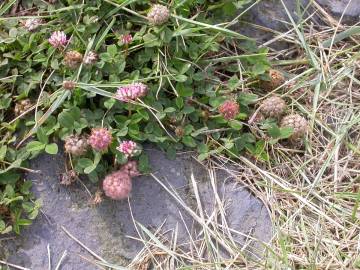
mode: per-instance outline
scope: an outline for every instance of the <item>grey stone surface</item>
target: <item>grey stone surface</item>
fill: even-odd
[[[40,215],[31,226],[23,231],[22,235],[6,240],[0,240],[0,258],[35,270],[40,269],[47,269],[47,245],[50,245],[53,268],[65,250],[68,254],[61,269],[65,270],[80,269],[99,269],[78,256],[79,253],[89,258],[92,257],[75,242],[67,236],[61,228],[63,226],[89,248],[109,262],[124,266],[140,251],[143,246],[141,242],[132,239],[126,236],[139,238],[132,217],[148,229],[153,232],[163,224],[161,231],[166,232],[165,236],[170,239],[177,227],[177,242],[186,245],[188,238],[187,229],[191,232],[197,231],[197,225],[182,207],[180,207],[167,191],[150,176],[142,176],[134,179],[132,195],[129,201],[117,201],[105,200],[98,208],[90,207],[88,203],[89,198],[83,187],[79,184],[69,187],[64,187],[59,184],[59,175],[64,169],[64,162],[62,156],[54,156],[42,155],[32,162],[32,168],[42,170],[42,174],[31,174],[27,177],[34,182],[34,191],[37,196],[42,198],[44,203],[42,210],[44,214]],[[190,207],[197,211],[189,181],[189,172],[194,170],[199,172],[196,178],[202,191],[201,199],[206,206],[206,211],[211,211],[209,207],[213,200],[212,193],[206,186],[209,181],[200,165],[195,162],[188,156],[180,157],[175,160],[168,160],[162,152],[153,149],[148,151],[154,174],[167,186],[171,186]],[[246,234],[250,233],[264,242],[271,238],[271,224],[270,219],[260,201],[243,188],[234,186],[226,181],[225,193],[220,187],[220,194],[226,194],[226,199],[233,202],[229,209],[229,224],[233,229],[238,230]],[[233,236],[240,245],[244,244],[244,237]],[[90,190],[96,188],[89,183]]]
[[[238,183],[227,172],[218,169],[214,175],[213,184],[207,177],[206,181],[198,182],[198,189],[205,215],[212,218],[221,228],[228,227],[234,230],[225,233],[225,240],[231,238],[241,247],[246,246],[245,253],[255,259],[261,258],[265,249],[263,245],[257,241],[255,241],[251,238],[259,239],[264,242],[270,242],[272,226],[267,210],[259,199],[257,199],[243,186]],[[198,168],[195,179],[200,179],[199,175],[204,175],[204,171]],[[225,216],[222,216],[220,209],[224,208]],[[222,249],[224,257],[227,257],[227,252]]]
[[[273,32],[254,26],[255,25],[273,30],[277,32],[283,33],[292,28],[290,24],[289,14],[296,22],[299,18],[298,11],[306,7],[308,0],[300,0],[298,6],[297,0],[283,0],[283,4],[280,0],[263,0],[251,7],[251,8],[244,16],[241,20],[243,22],[233,27],[233,28],[247,36],[254,38],[259,45],[270,40],[275,36]],[[278,50],[288,48],[288,43],[281,41],[276,42],[269,45],[269,46]]]
[[[283,33],[292,28],[292,25],[289,18],[290,14],[296,23],[301,16],[305,17],[309,16],[313,9],[313,5],[309,4],[309,0],[282,0],[262,0],[251,8],[247,14],[242,19],[243,21],[248,22],[274,30]],[[337,19],[344,13],[342,23],[349,24],[354,24],[359,22],[360,10],[360,0],[316,0],[320,5]],[[252,26],[246,23],[235,25],[235,29],[246,35],[254,38],[261,44],[273,38],[274,34],[268,31],[264,31],[258,28]],[[278,42],[270,46],[279,49],[283,49],[287,47],[286,42]],[[311,17],[315,22],[315,24],[323,24],[320,18],[315,15]],[[350,1],[350,3],[346,11],[345,8]],[[303,11],[307,9],[307,13]]]
[[[318,3],[322,5],[330,11],[336,16],[339,17],[343,14],[345,15],[345,22],[347,22],[351,23],[351,22],[355,23],[359,22],[360,10],[360,2],[357,0],[317,0]]]

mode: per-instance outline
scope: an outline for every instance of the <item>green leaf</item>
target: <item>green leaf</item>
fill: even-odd
[[[248,93],[240,93],[238,99],[241,104],[246,105],[253,104],[257,102],[257,100],[258,96],[256,94]]]
[[[6,226],[5,222],[1,219],[0,220],[0,232],[4,231],[5,230]]]
[[[187,80],[187,76],[185,75],[180,74],[175,76],[175,80],[179,82],[186,82]]]
[[[98,165],[100,161],[102,156],[101,153],[97,152],[95,155],[93,164],[96,166]]]
[[[215,97],[217,98],[212,98],[209,100],[209,104],[214,108],[216,108],[220,106],[226,99],[225,97]]]
[[[175,100],[176,105],[179,109],[183,108],[184,104],[184,102],[183,98],[179,97],[178,96]]]
[[[174,146],[172,145],[168,147],[166,153],[167,158],[169,158],[171,160],[175,160],[176,156],[176,150]]]
[[[6,145],[2,145],[0,148],[0,161],[3,161],[6,155],[7,150],[7,146]]]
[[[182,111],[184,114],[189,114],[195,111],[195,108],[193,106],[188,105],[184,106],[184,107]]]
[[[203,153],[199,154],[197,159],[200,161],[202,161],[206,159],[210,156],[210,153],[206,152],[208,153]]]
[[[59,69],[59,63],[57,59],[53,59],[51,62],[51,68],[55,70]]]
[[[38,139],[41,143],[46,144],[48,143],[48,136],[47,136],[43,127],[42,127],[38,128],[38,129],[36,134]]]
[[[14,189],[11,185],[7,184],[9,185],[6,185],[5,190],[3,192],[4,197],[11,198],[15,195],[15,193]]]
[[[191,87],[191,86],[186,85],[182,83],[179,83],[176,85],[176,89],[178,93],[181,97],[188,97],[192,96],[194,91],[193,90]]]
[[[165,109],[164,112],[167,113],[171,113],[176,111],[177,110],[173,107],[169,107]]]
[[[108,109],[111,109],[117,101],[117,100],[113,98],[111,98],[107,99],[104,103],[104,107]]]
[[[189,135],[194,129],[195,128],[191,125],[189,124],[185,126],[184,129],[184,133],[185,135]]]
[[[192,148],[196,147],[196,141],[190,136],[185,136],[182,138],[182,142],[187,146]]]
[[[45,144],[42,143],[38,141],[33,141],[29,142],[26,146],[26,150],[30,152],[35,152],[43,150],[45,148]]]
[[[87,158],[80,158],[77,163],[77,165],[81,167],[81,168],[85,168],[91,166],[93,163],[93,161]]]
[[[11,102],[11,98],[7,98],[3,96],[2,96],[0,100],[0,109],[6,109],[10,106]]]
[[[23,195],[24,194],[28,195],[30,193],[30,189],[32,185],[32,182],[30,181],[25,181],[21,186],[20,191]]]
[[[111,45],[107,47],[107,52],[110,56],[112,58],[116,56],[117,52],[117,46],[114,44]]]
[[[197,148],[199,153],[207,153],[209,150],[208,146],[206,144],[202,143],[200,143]]]
[[[285,139],[290,137],[293,133],[293,128],[289,127],[283,127],[285,128],[280,128],[280,139]]]
[[[45,150],[48,154],[55,155],[58,153],[58,145],[55,143],[50,144],[46,145]]]
[[[93,164],[90,166],[85,168],[84,171],[85,174],[88,174],[95,170],[97,166],[94,164]]]
[[[273,138],[279,138],[281,133],[280,132],[279,126],[278,128],[276,125],[272,125],[268,130],[268,134]]]
[[[15,183],[19,180],[21,175],[13,170],[3,173],[0,173],[0,185],[7,185],[5,184],[15,185]]]
[[[233,90],[236,89],[239,85],[243,84],[242,83],[237,76],[238,75],[236,75],[232,76],[228,81],[228,83],[227,86],[231,89],[229,90]]]
[[[144,153],[142,153],[139,157],[139,171],[142,173],[147,173],[151,171],[151,168],[149,162],[148,156]]]
[[[171,30],[167,27],[166,27],[161,31],[160,35],[161,39],[166,43],[169,43],[171,40],[173,36],[173,34]]]
[[[150,33],[148,33],[143,36],[144,44],[145,47],[154,47],[159,46],[161,45],[161,41],[154,35]]]
[[[229,126],[234,129],[237,130],[241,130],[243,125],[242,124],[240,121],[234,120],[232,120],[228,122]]]
[[[0,233],[3,234],[7,234],[11,232],[12,230],[12,226],[8,226]]]
[[[68,111],[62,111],[58,116],[58,122],[59,122],[61,126],[68,128],[70,130],[72,130],[74,128],[74,124],[75,120],[72,114]]]
[[[208,127],[203,127],[191,133],[191,136],[195,137],[202,133],[203,133],[203,132],[208,130]]]
[[[22,226],[27,226],[32,224],[32,221],[27,219],[20,219],[16,221],[16,224]]]
[[[34,209],[28,214],[28,218],[31,220],[33,220],[37,217],[39,213],[39,209],[36,208]]]
[[[100,180],[99,179],[98,175],[96,171],[92,171],[92,172],[88,174],[89,179],[92,183],[96,183]]]

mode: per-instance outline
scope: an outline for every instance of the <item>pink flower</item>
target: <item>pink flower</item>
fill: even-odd
[[[115,200],[121,200],[127,198],[130,194],[132,187],[132,183],[131,178],[128,172],[124,170],[120,169],[119,171],[116,171],[109,175],[104,178],[103,183],[103,189],[105,193],[105,195]]]
[[[223,116],[226,120],[230,120],[235,118],[239,112],[240,106],[235,101],[231,100],[227,100],[219,107],[219,111]]]
[[[121,167],[121,171],[122,170],[126,172],[131,176],[129,177],[135,177],[140,175],[140,173],[138,169],[138,165],[136,161],[128,161],[126,164]]]
[[[64,47],[68,42],[66,35],[63,31],[54,31],[51,36],[48,40],[51,45],[55,48],[57,48]]]
[[[120,152],[124,154],[127,158],[130,157],[131,157],[139,153],[141,149],[139,147],[135,142],[131,141],[123,141],[116,149]]]
[[[106,150],[111,143],[112,139],[112,136],[110,132],[105,128],[94,128],[91,130],[91,134],[88,140],[88,142],[94,150],[101,151]]]
[[[142,97],[146,95],[148,89],[146,85],[142,83],[133,83],[128,85],[119,87],[115,96],[115,98],[116,98],[124,102],[128,102],[132,100],[136,100],[138,98]]]
[[[132,178],[140,175],[138,170],[136,161],[129,161],[118,170],[106,176],[103,182],[103,188],[105,195],[115,200],[121,200],[129,197],[132,187]]]
[[[123,34],[125,35],[121,35],[120,39],[123,44],[129,44],[131,43],[133,38],[131,34]]]

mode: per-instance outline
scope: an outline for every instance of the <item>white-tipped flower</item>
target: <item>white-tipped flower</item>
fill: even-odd
[[[65,140],[65,142],[64,147],[66,152],[71,154],[77,156],[83,155],[87,151],[88,145],[87,141],[84,137],[80,137],[76,135],[69,135]]]
[[[132,157],[137,155],[141,152],[141,148],[138,144],[133,141],[129,141],[131,140],[127,141],[124,141],[121,143],[119,145],[116,149],[120,152],[124,154],[127,158]]]
[[[93,51],[89,51],[84,57],[83,59],[83,63],[87,65],[91,65],[96,63],[98,59],[98,54]]]
[[[37,18],[30,18],[26,20],[23,24],[26,29],[31,32],[32,31],[34,31],[41,25],[42,21],[41,19]]]
[[[18,116],[24,113],[29,110],[32,106],[30,99],[23,99],[25,100],[18,101],[15,106],[14,111],[16,116]]]
[[[88,140],[88,142],[94,150],[99,151],[105,151],[109,146],[111,144],[112,138],[111,132],[108,129],[104,128],[94,128],[91,130],[91,134]]]
[[[124,102],[134,101],[135,100],[146,95],[148,89],[146,85],[142,83],[133,83],[131,84],[119,87],[115,96],[115,98],[120,100]]]
[[[133,39],[132,35],[130,34],[125,34],[120,36],[120,41],[124,44],[126,45],[131,43]]]
[[[62,82],[64,83],[62,84],[64,89],[71,90],[73,90],[76,86],[76,82],[72,81],[66,81],[68,80]]]
[[[165,6],[158,4],[154,4],[148,13],[147,16],[149,22],[154,25],[161,25],[168,21],[170,16],[170,14],[169,9]]]
[[[67,46],[68,41],[66,35],[63,31],[54,31],[51,36],[48,40],[51,45],[55,48],[58,48],[65,47],[66,44]]]

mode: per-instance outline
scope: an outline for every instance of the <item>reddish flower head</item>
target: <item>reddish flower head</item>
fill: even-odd
[[[51,45],[55,48],[57,48],[64,47],[68,42],[66,35],[63,31],[54,31],[51,36],[48,40]]]
[[[219,111],[223,116],[225,119],[230,120],[235,118],[239,112],[239,104],[232,100],[227,100],[219,107]]]
[[[131,34],[123,34],[125,35],[121,35],[120,39],[123,44],[129,44],[131,43],[133,38]]]
[[[146,85],[142,83],[133,83],[128,85],[119,87],[115,96],[115,98],[116,98],[124,102],[128,102],[132,100],[136,100],[138,98],[142,97],[146,95],[148,89]]]
[[[106,150],[111,143],[112,139],[112,136],[110,132],[105,128],[94,128],[91,130],[91,134],[88,140],[88,142],[94,150],[101,151]]]
[[[103,187],[105,195],[115,200],[119,200],[124,199],[128,197],[131,191],[132,187],[132,179],[130,178],[140,175],[138,171],[136,161],[130,161],[123,165],[118,171],[114,172],[104,178],[103,183]]]
[[[128,172],[124,170],[120,169],[120,170],[113,173],[105,177],[103,181],[103,189],[105,193],[105,195],[115,200],[120,200],[124,199],[128,197],[131,191],[132,187],[131,178]]]
[[[138,144],[132,141],[123,141],[117,148],[118,151],[122,153],[128,158],[138,154],[141,150]]]

